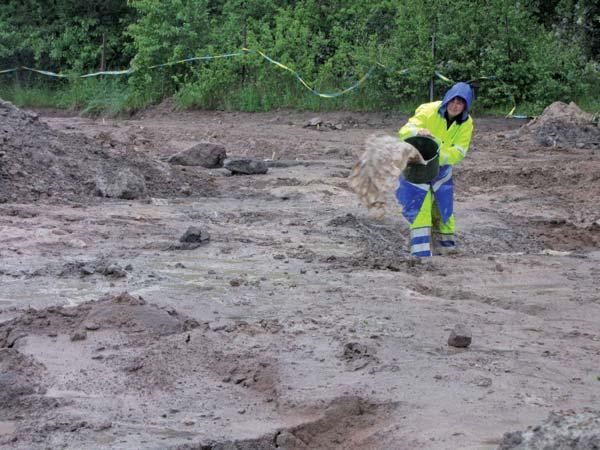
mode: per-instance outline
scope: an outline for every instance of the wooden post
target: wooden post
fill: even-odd
[[[247,48],[247,23],[248,19],[247,15],[245,2],[242,3],[243,19],[243,26],[242,30],[243,44],[243,48]],[[242,85],[245,85],[246,77],[246,66],[244,62],[242,62]]]
[[[101,60],[100,71],[102,71],[102,72],[106,70],[106,33],[102,33],[102,43]]]

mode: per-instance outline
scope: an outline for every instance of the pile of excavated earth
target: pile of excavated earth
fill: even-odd
[[[545,147],[557,147],[568,148],[566,147],[600,149],[600,124],[594,121],[593,115],[582,110],[573,102],[568,104],[561,102],[555,102],[548,106],[541,115],[526,125],[521,130],[521,134],[531,134],[539,144]]]
[[[37,200],[52,199],[56,201],[77,200],[91,196],[131,199],[142,199],[151,196],[165,196],[178,194],[182,188],[197,194],[211,193],[212,189],[207,178],[178,171],[165,162],[149,160],[142,155],[128,153],[122,148],[105,147],[102,142],[76,134],[68,134],[54,130],[40,120],[37,114],[21,110],[10,103],[0,99],[0,202],[23,202]]]

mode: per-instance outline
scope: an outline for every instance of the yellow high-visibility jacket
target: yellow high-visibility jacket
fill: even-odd
[[[447,164],[454,165],[461,161],[466,155],[470,145],[473,129],[473,121],[470,115],[463,123],[459,124],[455,121],[448,129],[446,119],[439,114],[439,111],[442,101],[437,101],[420,105],[416,110],[415,115],[408,120],[408,123],[401,128],[398,133],[401,139],[405,139],[416,135],[420,129],[428,129],[431,134],[437,139],[440,144],[440,157],[439,162],[440,166]]]

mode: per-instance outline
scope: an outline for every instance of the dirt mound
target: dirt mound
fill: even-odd
[[[72,308],[65,308],[61,306],[55,306],[40,310],[29,310],[19,317],[0,325],[0,348],[12,348],[19,339],[31,334],[36,335],[47,335],[70,334],[72,340],[85,339],[85,331],[95,331],[101,329],[116,329],[122,332],[134,333],[138,335],[168,335],[182,332],[197,327],[198,323],[193,319],[180,315],[171,308],[160,308],[154,305],[147,304],[141,297],[135,297],[125,293],[116,296],[103,298],[97,301],[86,302]]]
[[[574,103],[566,104],[562,102],[554,102],[543,111],[542,115],[526,125],[521,130],[521,134],[533,134],[537,142],[546,147],[558,147],[596,148],[600,147],[600,127],[592,119],[592,115],[583,111]]]
[[[192,191],[204,194],[212,191],[207,180],[175,171],[162,162],[148,160],[136,155],[119,155],[119,149],[106,149],[102,142],[94,140],[77,133],[63,133],[52,129],[35,114],[21,110],[10,103],[0,100],[0,202],[29,201],[50,198],[77,200],[94,195],[127,199],[177,194],[184,183],[195,187]]]
[[[43,370],[43,366],[35,361],[32,357],[21,354],[17,350],[9,348],[2,348],[0,351],[0,409],[10,406],[15,406],[18,401],[23,397],[31,395],[40,391],[39,383],[39,375]]]
[[[304,412],[314,416],[314,420],[309,420],[299,425],[282,429],[273,434],[268,434],[257,439],[229,440],[222,442],[208,442],[199,444],[186,444],[175,447],[171,450],[190,450],[194,449],[219,450],[299,450],[320,449],[325,450],[379,448],[381,437],[377,432],[384,428],[392,414],[399,406],[395,403],[375,403],[356,396],[347,396],[334,399],[320,407],[310,407]]]
[[[591,450],[600,448],[600,411],[588,411],[577,415],[573,412],[561,413],[551,413],[547,420],[539,426],[529,427],[527,431],[506,433],[498,449],[499,450],[541,450],[545,449],[562,450]]]

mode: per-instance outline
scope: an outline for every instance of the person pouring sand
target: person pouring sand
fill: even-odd
[[[415,113],[398,132],[400,138],[404,140],[415,136],[431,137],[439,146],[439,173],[427,183],[417,183],[409,181],[405,176],[401,174],[396,194],[396,198],[403,208],[403,214],[410,224],[410,237],[411,255],[419,257],[428,257],[432,255],[432,232],[438,235],[436,244],[443,249],[454,249],[456,245],[455,234],[455,221],[453,207],[453,187],[452,170],[467,154],[471,140],[473,129],[473,121],[469,113],[473,98],[471,87],[467,83],[459,82],[450,88],[441,101],[422,104],[417,108]]]

